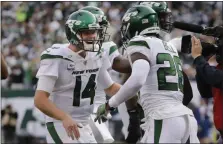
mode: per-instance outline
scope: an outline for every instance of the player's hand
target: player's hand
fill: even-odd
[[[100,122],[98,123],[101,124],[101,120],[103,122],[107,121],[108,118],[107,117],[108,111],[106,105],[107,104],[103,104],[99,106],[97,110],[96,117],[94,121],[96,122],[96,121]]]
[[[200,40],[198,39],[194,36],[192,36],[191,41],[192,45],[192,49],[191,52],[192,56],[194,59],[201,55],[202,53],[202,48]]]
[[[81,128],[82,128],[82,126],[74,121],[69,115],[66,115],[62,121],[64,127],[67,133],[68,137],[69,137],[73,138],[71,139],[74,140],[74,138],[79,139],[80,135],[78,128],[78,127]]]

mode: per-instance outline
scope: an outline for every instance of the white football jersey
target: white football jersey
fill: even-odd
[[[86,52],[86,57],[84,58],[67,47],[70,44],[55,44],[50,48],[49,48],[42,53],[41,56],[40,68],[39,69],[36,77],[38,78],[43,75],[48,76],[53,76],[57,77],[57,79],[53,90],[49,98],[58,108],[69,114],[78,122],[85,122],[88,120],[89,116],[92,112],[93,108],[93,103],[98,76],[99,70],[100,72],[101,67],[106,67],[106,69],[110,67],[110,63],[108,59],[103,51],[99,52]],[[47,116],[46,122],[53,121],[57,121],[52,118]]]
[[[183,96],[183,77],[181,65],[181,61],[179,58],[176,48],[171,44],[155,37],[141,36],[136,36],[129,42],[127,50],[127,54],[131,55],[136,52],[141,53],[147,57],[150,63],[150,71],[145,84],[143,86],[140,91],[140,97],[139,101],[143,108],[146,117],[151,117],[154,119],[162,119],[187,114],[192,114],[192,111],[190,110],[182,104]]]
[[[176,48],[178,52],[181,52],[182,38],[183,37],[176,37],[178,38],[174,38],[167,42],[170,43]]]
[[[102,44],[102,48],[105,52],[107,58],[108,56],[108,58],[110,62],[112,67],[112,65],[115,57],[116,57],[120,55],[120,53],[119,53],[117,45],[112,41],[108,41],[110,42],[105,42]],[[97,85],[95,96],[94,99],[94,105],[95,105],[94,109],[94,113],[96,113],[98,106],[105,103],[106,101],[106,95],[104,91],[104,90],[100,84]],[[110,73],[113,73],[113,70],[109,70],[109,72],[113,80],[112,74]]]

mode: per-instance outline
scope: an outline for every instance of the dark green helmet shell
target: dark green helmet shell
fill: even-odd
[[[82,8],[81,9],[81,10],[85,10],[90,12],[95,15],[98,21],[101,26],[107,26],[105,27],[109,26],[109,22],[108,22],[107,18],[102,10],[96,7],[92,6],[87,6]]]
[[[161,29],[167,32],[171,32],[173,28],[172,23],[173,23],[172,19],[172,15],[171,11],[168,7],[167,3],[165,2],[154,2],[149,1],[145,2],[141,2],[138,4],[150,7],[155,10],[157,14],[159,19],[160,27]]]
[[[140,5],[136,5],[138,6],[134,6],[128,9],[124,16],[123,15],[121,30],[122,38],[124,39],[128,39],[128,40],[137,35],[155,34],[159,34],[160,30],[159,26],[159,22],[158,17],[156,13],[153,9],[146,6]]]
[[[110,25],[107,19],[107,18],[102,10],[94,6],[88,6],[84,7],[80,10],[85,10],[91,12],[97,19],[99,23],[99,24],[103,29],[103,31],[102,31],[100,36],[103,41],[108,41],[110,39],[110,35],[107,33],[107,29],[109,26]]]
[[[96,17],[91,13],[87,11],[83,10],[79,10],[79,11],[74,12],[71,14],[66,22],[65,26],[65,30],[67,38],[70,43],[79,47],[80,48],[84,49],[83,41],[80,33],[85,30],[100,30],[101,28],[98,22],[97,21]]]

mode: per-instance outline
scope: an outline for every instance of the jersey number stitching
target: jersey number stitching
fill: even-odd
[[[180,57],[174,56],[172,59],[172,56],[170,54],[166,53],[159,53],[157,56],[157,61],[156,59],[157,64],[164,64],[164,61],[168,61],[170,65],[170,67],[165,67],[159,68],[157,72],[158,84],[158,88],[159,90],[163,90],[178,91],[178,86],[180,90],[183,94],[183,76],[182,71],[178,68],[181,67],[181,62],[179,58]],[[176,76],[177,73],[178,75],[178,83],[167,82],[166,80],[166,76]]]
[[[82,82],[81,80],[81,76],[76,76],[76,82],[73,94],[73,106],[80,106],[80,99],[83,98],[89,98],[91,99],[90,104],[90,105],[94,103],[93,102],[95,94],[95,88],[96,84],[95,82],[96,74],[92,74],[90,77],[88,82],[83,92],[82,93],[81,95],[81,86]]]

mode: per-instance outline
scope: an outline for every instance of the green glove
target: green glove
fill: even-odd
[[[95,122],[98,121],[99,123],[100,125],[102,120],[102,122],[108,121],[107,120],[107,115],[108,111],[106,109],[106,104],[103,104],[99,106],[97,110],[96,117],[94,120]]]

